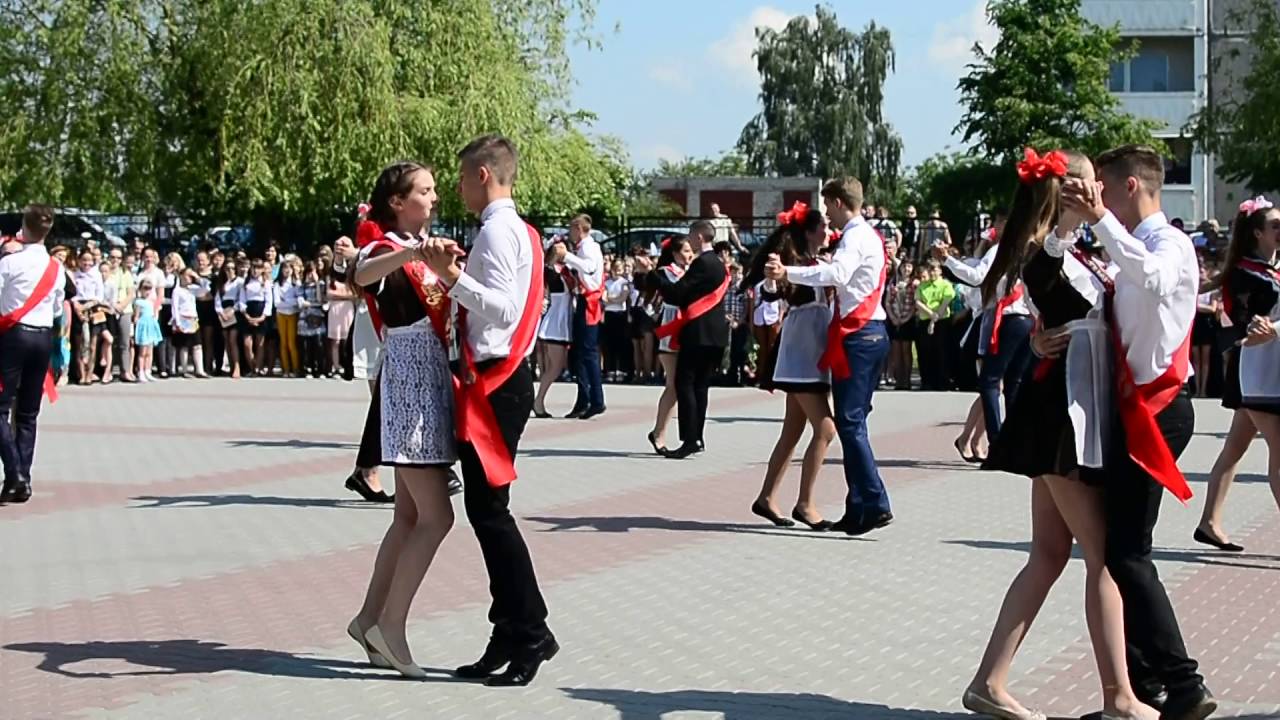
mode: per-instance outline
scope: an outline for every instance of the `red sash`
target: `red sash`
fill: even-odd
[[[49,263],[35,287],[32,293],[22,305],[13,311],[0,317],[0,335],[9,331],[54,291],[61,267],[56,259],[50,258]],[[46,374],[43,385],[43,391],[50,403],[57,402],[58,394],[51,368]],[[3,391],[3,382],[0,378],[0,391]]]
[[[1015,302],[1022,298],[1024,291],[1024,285],[1019,281],[1015,286],[1014,291],[1001,298],[995,306],[995,314],[993,320],[993,327],[988,346],[988,354],[999,354],[999,332],[1005,310]]]
[[[840,380],[847,379],[852,375],[843,346],[843,338],[860,330],[867,324],[880,304],[890,263],[889,255],[886,248],[884,263],[876,286],[853,311],[844,316],[840,314],[839,297],[837,293],[835,305],[836,312],[828,329],[827,345],[818,363],[819,369],[831,371],[833,379]],[[883,238],[876,232],[881,241],[883,248]]]
[[[688,323],[702,316],[720,304],[727,292],[731,279],[726,269],[725,277],[719,286],[711,293],[696,299],[685,308],[681,308],[673,320],[658,327],[655,331],[656,338],[670,338],[670,348],[677,351],[680,347],[678,338],[681,331]]]
[[[446,294],[442,301],[437,299],[434,303],[428,298],[424,280],[427,270],[425,263],[413,260],[402,267],[409,279],[436,333],[447,349],[448,345],[448,327],[449,303]],[[384,325],[378,307],[376,294],[366,290],[364,294],[371,321],[379,338],[383,339]],[[395,251],[404,247],[383,237],[366,243],[374,248],[387,247]]]
[[[525,358],[535,339],[543,298],[543,251],[540,234],[532,225],[527,225],[533,252],[529,289],[522,314],[513,336],[510,354],[484,371],[476,370],[471,349],[466,339],[466,309],[460,306],[457,315],[457,331],[462,339],[461,378],[454,377],[456,408],[456,429],[458,441],[471,443],[480,460],[490,486],[496,488],[508,485],[516,479],[513,454],[502,436],[488,396],[509,379]]]
[[[1112,330],[1113,343],[1117,357],[1116,386],[1117,402],[1129,456],[1139,467],[1184,503],[1192,497],[1192,491],[1171,452],[1156,421],[1156,416],[1172,403],[1188,377],[1191,340],[1190,332],[1175,352],[1169,367],[1159,378],[1142,385],[1136,384],[1113,310],[1114,284],[1093,258],[1072,246],[1071,253],[1102,282],[1107,291],[1105,305],[1107,320]]]

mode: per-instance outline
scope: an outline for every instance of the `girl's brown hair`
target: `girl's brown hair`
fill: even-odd
[[[370,208],[367,218],[379,224],[385,229],[393,228],[396,222],[395,212],[391,205],[392,198],[398,197],[403,198],[412,191],[414,175],[421,171],[432,172],[432,167],[411,161],[400,161],[392,164],[383,169],[375,182],[369,202]]]
[[[1218,275],[1210,280],[1201,288],[1200,292],[1208,292],[1220,288],[1242,259],[1257,256],[1258,234],[1264,231],[1267,216],[1276,208],[1272,207],[1256,208],[1250,212],[1240,211],[1232,223],[1230,241],[1221,270]]]
[[[984,305],[994,303],[998,298],[999,286],[1003,280],[1006,293],[1014,287],[1023,266],[1033,249],[1056,225],[1059,219],[1061,191],[1065,178],[1049,175],[1043,179],[1020,183],[1015,191],[1003,233],[998,239],[998,249],[981,287]],[[1087,156],[1076,151],[1062,150],[1067,159],[1067,177],[1080,178],[1091,163]]]

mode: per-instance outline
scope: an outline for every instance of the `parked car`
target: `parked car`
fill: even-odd
[[[656,254],[660,248],[662,241],[669,237],[682,237],[687,235],[688,230],[687,226],[662,226],[664,227],[636,228],[611,236],[602,242],[602,248],[604,252],[619,255],[625,255],[637,246],[647,248],[651,254]]]
[[[561,226],[551,226],[542,228],[543,239],[545,244],[549,244],[558,238],[567,238],[568,234],[568,228]],[[606,240],[606,236],[600,230],[594,229],[589,233],[597,242],[603,244]]]
[[[86,240],[94,240],[100,248],[125,246],[125,241],[118,236],[107,232],[100,226],[72,212],[62,210],[57,213],[52,229],[45,243],[50,246],[62,244],[71,247],[82,247]],[[22,224],[22,211],[0,212],[0,235],[14,236],[20,231]]]

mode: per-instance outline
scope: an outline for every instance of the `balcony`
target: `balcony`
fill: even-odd
[[[1158,121],[1162,126],[1156,130],[1157,134],[1178,133],[1198,108],[1197,94],[1193,92],[1178,92],[1176,93],[1118,93],[1117,97],[1120,101],[1123,110],[1138,117]]]
[[[1119,24],[1125,35],[1139,35],[1143,34],[1164,35],[1193,34],[1201,27],[1203,15],[1202,0],[1084,0],[1081,7],[1084,18],[1105,27]]]

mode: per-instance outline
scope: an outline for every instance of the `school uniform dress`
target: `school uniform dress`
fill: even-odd
[[[274,293],[273,284],[269,282],[263,282],[255,278],[246,281],[241,288],[236,307],[240,315],[239,330],[243,336],[261,336],[267,333],[267,326],[266,319],[272,315],[274,307]],[[263,322],[256,324],[249,322],[250,318],[263,318]]]
[[[825,292],[811,287],[791,286],[785,294],[770,289],[771,281],[766,281],[762,297],[767,302],[785,300],[789,308],[783,320],[779,340],[769,349],[760,380],[760,387],[765,390],[793,393],[813,393],[824,394],[830,390],[830,372],[818,366],[826,349],[828,332],[832,316],[832,311]]]
[[[544,285],[548,303],[539,324],[538,337],[542,341],[556,345],[567,346],[571,344],[573,328],[573,297],[568,288],[562,273],[553,268],[549,267],[544,269]]]
[[[224,284],[215,294],[215,308],[218,314],[218,324],[224,329],[236,329],[241,322],[237,308],[237,303],[245,282],[243,278],[233,277]]]
[[[1248,325],[1255,316],[1269,317],[1280,326],[1280,276],[1275,269],[1262,261],[1250,259],[1230,271],[1223,284],[1224,311],[1231,322],[1229,342],[1226,353],[1227,364],[1224,382],[1222,403],[1223,407],[1280,414],[1280,341],[1244,347],[1235,344],[1246,337]]]
[[[674,284],[684,275],[684,269],[673,265],[658,268],[657,280],[661,283]],[[661,301],[661,307],[658,319],[658,327],[669,324],[677,318],[680,309],[677,304]],[[673,336],[667,336],[658,339],[657,352],[665,354],[674,354],[678,351],[672,348]]]
[[[652,274],[648,271],[635,271],[632,278],[632,289],[630,302],[629,321],[630,337],[635,340],[641,340],[656,330],[655,318],[651,313],[652,307],[648,300],[651,290],[656,290]]]
[[[212,290],[213,279],[211,274],[199,275],[203,292],[196,295],[197,320],[202,327],[220,327],[216,311],[215,295]]]
[[[1056,360],[1042,359],[1035,363],[1010,408],[1000,435],[992,443],[984,468],[1032,477],[1047,475],[1067,476],[1077,469],[1080,481],[1098,485],[1106,478],[1102,471],[1114,427],[1112,397],[1114,350],[1103,312],[1104,289],[1099,280],[1074,255],[1052,246],[1037,252],[1022,270],[1022,281],[1045,329],[1067,328],[1071,335],[1067,350]]]
[[[51,291],[34,305],[21,317],[17,317],[21,308],[27,304],[53,261],[42,244],[28,244],[18,251],[0,257],[0,318],[8,318],[4,325],[16,320],[7,330],[0,326],[0,458],[3,466],[3,488],[0,492],[0,500],[22,502],[28,497],[36,440],[37,424],[49,362],[55,306],[62,306],[66,293],[66,273],[58,267]]]
[[[374,296],[382,323],[385,342],[379,379],[381,458],[383,465],[419,467],[448,467],[457,460],[454,426],[453,382],[448,360],[447,335],[443,339],[414,287],[414,280],[401,268],[364,289]],[[436,277],[424,268],[427,302],[438,313],[448,314],[444,291],[433,284]],[[417,247],[417,238],[403,238],[395,233],[386,233],[386,240],[403,247]],[[393,251],[389,246],[369,246],[370,250],[358,263]]]

